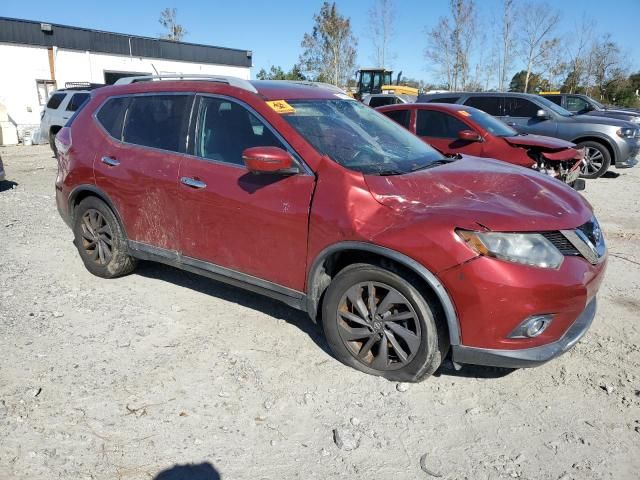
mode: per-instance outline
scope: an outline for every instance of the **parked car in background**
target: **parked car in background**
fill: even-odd
[[[635,124],[617,119],[584,115],[576,115],[538,95],[511,92],[497,93],[448,92],[439,94],[423,95],[419,97],[418,102],[440,102],[463,104],[477,108],[499,118],[519,132],[524,133],[544,135],[563,139],[576,144],[580,148],[585,148],[585,161],[582,167],[582,177],[587,178],[597,178],[604,174],[612,164],[619,168],[628,168],[637,164],[640,151],[640,127]]]
[[[369,94],[364,96],[362,100],[363,103],[373,108],[389,105],[412,103],[416,101],[417,96],[408,95],[404,94],[395,94],[383,93],[381,94]]]
[[[58,211],[73,231],[79,255],[89,272],[108,279],[133,272],[137,259],[158,261],[264,294],[307,312],[314,321],[320,321],[332,352],[348,366],[395,381],[417,381],[432,374],[451,349],[454,362],[515,367],[536,366],[560,355],[574,345],[589,328],[595,315],[597,291],[603,278],[607,257],[604,239],[589,202],[554,179],[502,162],[475,158],[449,159],[397,124],[334,87],[278,81],[252,81],[218,76],[196,81],[147,78],[132,84],[101,88],[56,136],[58,169],[55,187]]]
[[[528,134],[521,134],[498,119],[484,112],[472,107],[458,105],[414,103],[381,107],[378,110],[445,154],[463,154],[496,159],[529,168],[535,169],[541,173],[554,177],[578,190],[584,189],[584,180],[578,178],[585,150],[577,150],[575,144],[555,138]]]
[[[640,111],[610,106],[606,106],[586,95],[549,92],[546,93],[542,92],[541,96],[573,113],[577,115],[584,115],[608,117],[632,122],[633,123],[640,123]]]
[[[103,85],[78,82],[71,82],[66,84],[66,88],[55,91],[51,96],[41,114],[40,134],[42,139],[48,139],[51,148],[56,154],[55,136],[73,114],[90,96],[90,91]]]

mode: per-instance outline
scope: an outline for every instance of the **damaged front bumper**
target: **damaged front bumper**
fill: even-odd
[[[596,312],[596,300],[594,297],[562,337],[554,342],[530,348],[515,350],[480,348],[457,345],[452,346],[452,358],[455,363],[514,368],[534,367],[547,362],[561,355],[569,350],[581,339],[591,326]]]

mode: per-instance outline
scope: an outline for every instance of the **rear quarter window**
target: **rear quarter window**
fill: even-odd
[[[54,93],[50,98],[46,105],[46,108],[54,109],[58,108],[65,97],[67,93]]]
[[[78,110],[80,106],[81,106],[89,99],[90,95],[89,93],[75,93],[71,98],[65,110],[74,112]]]
[[[124,97],[119,97],[110,99],[103,104],[96,115],[97,120],[108,133],[112,137],[120,141],[122,140],[122,129],[125,112],[128,102],[128,98]]]

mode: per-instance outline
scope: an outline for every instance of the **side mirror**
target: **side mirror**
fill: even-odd
[[[477,132],[470,130],[463,130],[458,132],[458,138],[461,140],[469,142],[478,142],[482,140],[482,138]]]
[[[277,174],[294,174],[299,172],[298,168],[293,165],[293,158],[288,152],[278,147],[266,146],[260,147],[253,147],[245,149],[242,154],[242,158],[245,165],[250,172],[256,174],[262,174],[266,173]]]
[[[535,117],[539,119],[545,119],[549,118],[549,115],[546,110],[542,109],[538,109],[540,110],[537,110]]]

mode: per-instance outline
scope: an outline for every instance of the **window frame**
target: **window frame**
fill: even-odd
[[[424,137],[431,138],[447,140],[459,140],[458,134],[452,137],[445,137],[424,135],[420,135],[418,131],[418,124],[420,112],[426,112],[444,115],[448,119],[452,119],[460,123],[466,127],[465,130],[471,130],[478,133],[476,129],[472,127],[463,120],[458,118],[454,115],[449,112],[439,110],[423,108],[421,109],[416,109],[415,126],[415,134],[420,137]]]
[[[298,175],[302,174],[304,175],[315,176],[311,169],[297,152],[273,126],[264,117],[248,104],[233,97],[221,94],[215,94],[195,92],[195,99],[192,108],[190,126],[187,136],[187,147],[185,155],[198,160],[218,165],[222,165],[247,170],[247,167],[243,164],[236,164],[202,157],[195,154],[195,142],[200,132],[200,115],[203,101],[206,97],[234,103],[244,108],[250,113],[254,115],[282,144],[287,152],[292,155],[294,162],[300,169]]]

